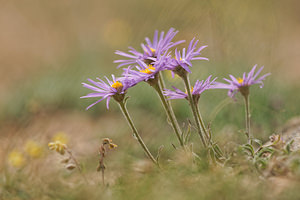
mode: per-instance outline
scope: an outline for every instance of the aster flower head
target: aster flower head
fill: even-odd
[[[182,53],[176,49],[175,50],[175,57],[172,61],[171,65],[168,68],[168,69],[173,71],[179,75],[180,76],[181,76],[186,73],[186,72],[191,73],[191,70],[188,68],[192,66],[191,60],[208,60],[208,58],[203,57],[199,56],[202,54],[200,52],[205,48],[208,46],[202,46],[198,48],[196,48],[197,44],[198,44],[199,40],[196,40],[194,43],[195,38],[193,38],[190,43],[187,50],[184,48],[183,47]]]
[[[205,80],[200,80],[202,81],[197,80],[194,86],[191,90],[194,101],[196,103],[198,102],[201,95],[204,91],[210,89],[214,89],[214,85],[215,81],[217,78],[213,78],[215,79],[211,80],[212,75],[211,77],[211,75],[204,81]],[[188,97],[188,96],[187,92],[184,92],[173,86],[174,91],[167,89],[164,90],[163,94],[169,98],[167,99],[187,99]]]
[[[93,93],[89,93],[88,95],[80,97],[83,98],[99,97],[102,98],[98,100],[86,108],[87,109],[91,108],[91,107],[105,99],[106,99],[107,110],[108,108],[109,110],[109,103],[111,98],[113,97],[113,99],[119,102],[123,100],[125,96],[127,89],[134,86],[136,84],[135,80],[134,80],[129,77],[124,77],[116,78],[113,74],[112,77],[112,81],[105,77],[107,83],[101,79],[97,78],[97,81],[92,81],[94,80],[88,79],[88,80],[92,85],[86,83],[82,83],[84,87],[85,87],[94,91]]]
[[[254,65],[254,66],[248,74],[244,73],[243,74],[242,78],[236,78],[232,75],[229,75],[230,79],[223,78],[228,83],[215,83],[215,88],[226,89],[228,89],[228,97],[229,95],[232,99],[239,90],[243,96],[248,96],[249,94],[249,86],[256,84],[260,84],[260,88],[262,88],[264,86],[263,81],[266,77],[270,75],[270,73],[265,74],[260,77],[258,77],[258,76],[263,69],[264,68],[263,66],[255,73],[254,73],[257,66],[258,65]]]
[[[145,62],[147,64],[152,64],[153,61],[156,61],[158,56],[163,54],[171,48],[179,44],[184,42],[184,40],[181,40],[176,42],[172,42],[172,40],[178,32],[174,28],[170,28],[166,35],[165,35],[163,30],[160,34],[159,36],[158,31],[157,29],[154,34],[153,40],[151,43],[151,40],[147,37],[145,38],[146,44],[142,43],[141,46],[144,52],[140,52],[135,49],[131,47],[129,47],[129,53],[127,53],[117,50],[115,53],[122,56],[129,58],[130,59],[124,60],[115,60],[114,63],[121,63],[117,66],[120,67],[126,65],[130,65],[136,63],[139,61]]]
[[[138,65],[136,65],[133,69],[130,65],[128,68],[124,69],[123,77],[129,77],[127,78],[132,79],[137,83],[143,81],[145,81],[151,84],[153,83],[155,84],[157,80],[158,74],[161,70],[162,71],[166,69],[166,66],[170,57],[170,55],[165,52],[165,54],[161,56],[157,56],[159,57],[151,64],[148,64],[148,66],[145,62],[137,60]]]

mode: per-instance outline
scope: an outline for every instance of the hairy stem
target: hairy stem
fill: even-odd
[[[158,95],[159,96],[165,111],[169,120],[170,121],[174,131],[178,139],[181,146],[183,147],[184,145],[183,141],[181,137],[182,133],[172,108],[168,102],[167,101],[164,95],[163,95],[161,87],[157,84],[155,85],[153,85],[153,87],[156,91]]]
[[[192,96],[190,83],[188,75],[187,74],[183,76],[182,77],[182,78],[184,82],[187,92],[188,96],[188,100],[192,109],[193,115],[194,115],[194,119],[196,123],[198,133],[203,144],[206,149],[207,145],[205,139],[203,135],[204,135],[201,129],[200,120],[199,120],[197,115],[197,111],[194,100]]]
[[[123,101],[119,102],[118,101],[121,110],[128,123],[134,134],[134,135],[140,144],[146,154],[155,165],[158,165],[157,161],[155,159],[145,144],[138,132],[128,112],[126,106]]]

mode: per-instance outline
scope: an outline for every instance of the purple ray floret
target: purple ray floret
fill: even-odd
[[[100,102],[105,99],[106,99],[106,105],[108,110],[109,108],[109,104],[111,97],[113,97],[117,95],[125,95],[127,89],[135,85],[137,83],[132,79],[123,77],[117,78],[113,75],[112,76],[112,81],[110,81],[106,76],[105,78],[107,82],[107,83],[99,78],[95,78],[98,80],[94,81],[90,79],[87,79],[92,85],[86,83],[82,83],[83,86],[94,91],[93,93],[90,93],[85,96],[79,97],[82,98],[87,98],[100,97],[100,99],[95,102],[87,107],[86,110],[87,110],[96,104]]]
[[[197,80],[192,90],[192,95],[195,97],[200,97],[201,94],[206,90],[210,89],[214,89],[213,84],[216,82],[214,81],[218,78],[214,78],[211,82],[211,76],[212,78],[211,74],[205,81],[203,80],[201,81]],[[163,94],[169,98],[167,99],[183,99],[188,97],[187,93],[184,92],[173,86],[171,87],[176,91],[174,91],[167,89],[164,90]]]
[[[256,84],[260,84],[260,88],[262,88],[264,86],[263,81],[266,77],[270,75],[272,73],[268,73],[259,77],[258,76],[263,69],[264,68],[263,66],[255,73],[254,73],[257,66],[258,65],[254,65],[254,66],[248,74],[244,73],[242,78],[236,78],[232,75],[229,75],[230,79],[223,78],[228,83],[222,83],[216,82],[214,86],[216,88],[224,89],[228,89],[228,97],[229,95],[232,99],[239,90],[240,92],[244,89],[242,88],[247,88],[252,85]]]
[[[199,56],[202,54],[200,52],[205,48],[208,46],[202,46],[198,48],[196,48],[197,44],[198,44],[199,40],[196,40],[194,44],[194,42],[195,38],[193,38],[190,43],[188,49],[183,48],[182,53],[176,49],[175,50],[175,57],[176,58],[172,59],[172,63],[170,67],[167,68],[170,70],[174,70],[179,66],[186,70],[187,72],[191,73],[191,70],[188,68],[192,66],[191,60],[208,60],[208,58],[203,57]]]
[[[146,44],[141,44],[143,51],[142,53],[138,51],[131,47],[129,47],[129,53],[122,52],[117,50],[115,53],[122,56],[129,58],[130,59],[116,60],[113,62],[115,63],[119,63],[118,67],[131,64],[138,63],[137,61],[140,61],[145,62],[146,60],[151,61],[149,62],[155,61],[158,56],[163,54],[171,48],[186,41],[182,40],[176,42],[172,42],[172,40],[178,32],[174,28],[170,28],[166,35],[165,35],[163,31],[162,31],[159,36],[157,29],[154,34],[153,41],[152,41],[147,37],[145,38]]]

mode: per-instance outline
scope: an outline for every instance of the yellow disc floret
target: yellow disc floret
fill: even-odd
[[[239,84],[242,84],[244,80],[242,78],[238,78],[237,80]]]
[[[154,68],[153,65],[148,65],[148,67],[142,70],[140,70],[140,72],[148,74],[152,74],[154,70],[155,70],[155,66]],[[153,71],[151,71],[152,69]]]
[[[111,85],[112,88],[119,89],[123,87],[123,84],[121,82],[117,81],[115,82]]]
[[[153,52],[151,53],[155,53],[156,50],[150,47],[150,50]]]

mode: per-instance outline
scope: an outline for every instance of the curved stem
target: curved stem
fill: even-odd
[[[203,144],[206,149],[207,145],[205,139],[203,135],[203,132],[201,130],[200,123],[197,114],[197,110],[195,106],[194,100],[192,96],[190,83],[188,75],[187,74],[183,76],[182,77],[183,80],[187,91],[188,97],[189,102],[192,109],[192,110],[197,127],[198,133]]]
[[[127,110],[126,106],[123,101],[119,102],[118,101],[121,110],[129,125],[138,141],[146,154],[155,165],[159,165],[158,164],[156,160],[151,153],[145,144],[140,135],[139,135],[137,130]]]
[[[164,95],[163,95],[161,87],[157,84],[155,85],[153,85],[153,87],[156,91],[158,95],[159,96],[162,103],[165,111],[169,120],[170,121],[174,131],[179,141],[181,146],[183,147],[184,145],[183,141],[181,137],[182,133],[177,121],[175,115],[171,106],[167,101]]]
[[[245,107],[245,113],[246,129],[246,134],[248,141],[249,144],[251,144],[251,140],[250,125],[250,119],[251,115],[250,113],[250,109],[249,94],[245,96],[244,95]]]

